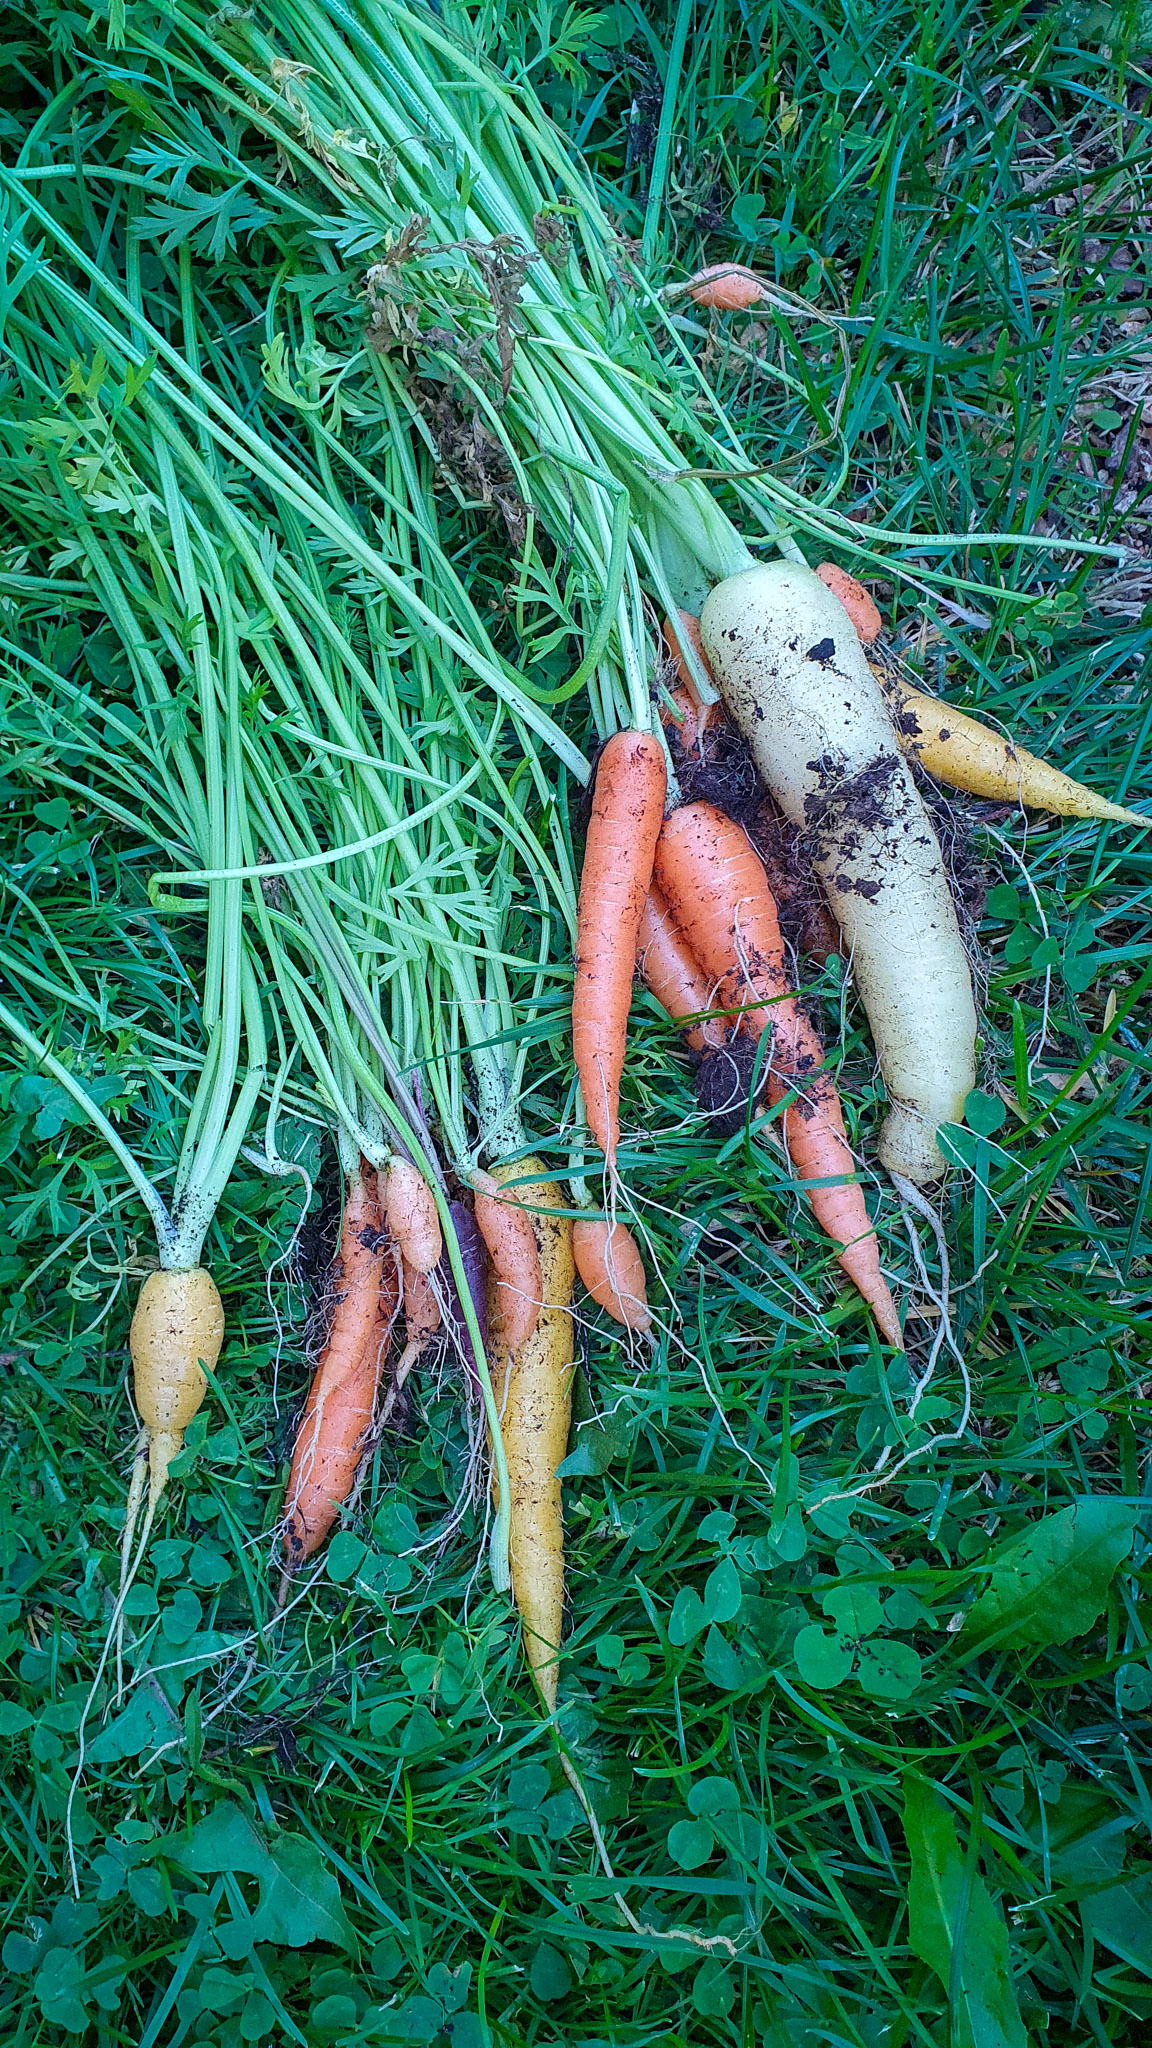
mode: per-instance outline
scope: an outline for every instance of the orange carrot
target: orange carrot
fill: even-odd
[[[594,1301],[627,1327],[643,1332],[650,1327],[652,1320],[646,1297],[646,1281],[642,1259],[630,1231],[618,1221],[610,1229],[606,1219],[582,1218],[574,1222],[572,1245],[576,1268],[584,1285]]]
[[[853,1168],[837,1090],[823,1067],[823,1048],[816,1032],[799,1007],[786,971],[776,909],[762,865],[743,830],[712,806],[702,803],[681,807],[667,820],[657,848],[656,876],[671,911],[705,971],[718,979],[721,1001],[740,1010],[740,1027],[757,1035],[769,1030],[768,1095],[773,1103],[795,1088],[797,1095],[785,1110],[785,1140],[799,1178],[839,1183],[805,1189],[817,1221],[840,1248],[838,1261],[863,1295],[888,1341],[903,1349],[896,1309],[880,1271],[878,1245]]]
[[[537,1242],[529,1214],[518,1206],[516,1191],[504,1188],[489,1174],[476,1174],[473,1181],[475,1221],[486,1245],[496,1279],[495,1304],[500,1339],[511,1353],[517,1351],[535,1331],[542,1303],[543,1286]]]
[[[743,310],[766,296],[764,284],[747,266],[737,263],[719,263],[705,267],[689,280],[688,295],[696,305],[718,310]]]
[[[402,1302],[405,1325],[405,1344],[395,1367],[381,1409],[381,1424],[390,1422],[407,1379],[440,1328],[442,1316],[440,1304],[431,1277],[402,1261]]]
[[[728,1033],[723,1018],[703,1015],[715,1007],[711,988],[686,940],[673,922],[660,891],[654,884],[650,889],[641,922],[637,966],[643,980],[674,1022],[681,1023],[690,1016],[701,1020],[685,1030],[686,1042],[699,1052],[724,1045]]]
[[[627,730],[613,735],[600,756],[580,887],[572,1016],[573,1050],[589,1128],[612,1171],[619,1139],[619,1096],[638,937],[666,795],[666,764],[659,740],[650,733]]]
[[[862,645],[867,647],[877,639],[882,629],[882,619],[877,607],[866,588],[842,569],[831,563],[820,563],[814,572],[844,607]]]
[[[677,682],[670,695],[681,716],[678,728],[681,744],[689,752],[698,747],[711,723],[725,721],[723,705],[719,701],[704,703],[700,699],[692,673],[684,656],[683,647],[688,643],[707,676],[711,673],[702,645],[699,617],[687,611],[679,610],[674,624],[671,614],[665,617],[661,631],[667,653],[675,667]]]
[[[342,1226],[338,1264],[338,1288],[328,1338],[319,1361],[297,1433],[287,1490],[283,1538],[287,1570],[292,1571],[321,1545],[354,1483],[365,1434],[373,1415],[382,1354],[398,1299],[396,1260],[382,1251],[376,1174],[363,1165],[350,1182]]]
[[[441,1327],[441,1308],[430,1276],[405,1263],[402,1272],[406,1348],[414,1343],[424,1346]]]
[[[404,1260],[418,1273],[429,1274],[439,1262],[443,1246],[442,1233],[431,1188],[412,1161],[395,1156],[389,1162],[383,1181],[382,1204],[385,1224]]]

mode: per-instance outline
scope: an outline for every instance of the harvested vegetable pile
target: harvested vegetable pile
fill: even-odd
[[[5,280],[0,309],[0,732],[7,841],[0,977],[5,1414],[6,2039],[175,2043],[910,2042],[1140,2041],[1151,2005],[1144,1568],[1149,918],[1144,226],[1132,198],[1148,100],[1137,29],[1010,13],[647,17],[283,0],[243,9],[13,12],[15,88],[0,111]]]

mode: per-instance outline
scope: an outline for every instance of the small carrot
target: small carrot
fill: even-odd
[[[442,1233],[432,1191],[423,1176],[411,1161],[395,1156],[389,1162],[382,1184],[382,1206],[385,1225],[402,1257],[415,1270],[424,1274],[430,1273],[439,1261],[443,1246]]]
[[[519,1207],[514,1189],[504,1189],[492,1175],[477,1173],[473,1178],[475,1221],[489,1253],[495,1280],[493,1299],[500,1337],[511,1353],[520,1349],[536,1328],[542,1301],[542,1282],[538,1244],[529,1214]]]
[[[688,295],[695,304],[714,310],[743,310],[767,296],[763,282],[746,265],[730,262],[710,265],[695,274],[689,282],[687,289]]]
[[[711,673],[703,650],[698,616],[680,609],[674,622],[671,615],[665,616],[661,631],[666,651],[675,668],[677,683],[669,694],[681,715],[678,727],[681,744],[688,753],[698,748],[712,722],[725,722],[724,710],[719,700],[704,702],[700,697],[696,682],[683,651],[685,643],[689,645],[706,675]]]
[[[580,1218],[573,1225],[572,1246],[576,1267],[584,1286],[595,1302],[627,1327],[642,1332],[650,1328],[652,1317],[647,1302],[645,1273],[640,1253],[629,1230],[618,1221],[610,1227],[603,1218]]]
[[[405,1327],[405,1344],[392,1374],[390,1384],[381,1407],[381,1422],[386,1425],[392,1418],[407,1379],[441,1327],[442,1313],[432,1277],[402,1261],[401,1278],[402,1305]]]
[[[352,1488],[362,1452],[364,1434],[372,1418],[383,1350],[395,1311],[399,1294],[395,1255],[385,1256],[382,1243],[376,1174],[364,1165],[350,1178],[342,1225],[336,1277],[337,1291],[327,1340],[319,1361],[297,1433],[286,1495],[283,1542],[287,1570],[291,1572],[320,1546]]]
[[[728,1033],[723,1018],[704,1014],[714,1008],[713,992],[686,940],[673,922],[660,890],[654,885],[650,888],[641,922],[637,966],[642,979],[674,1022],[683,1025],[688,1018],[700,1019],[683,1031],[689,1045],[699,1053],[724,1045]]]
[[[768,1095],[774,1103],[795,1088],[796,1098],[785,1110],[785,1139],[794,1168],[801,1180],[836,1182],[804,1189],[818,1222],[839,1247],[838,1262],[856,1285],[890,1343],[904,1348],[895,1306],[880,1271],[878,1244],[855,1173],[837,1090],[823,1067],[824,1054],[818,1035],[798,1005],[786,971],[776,909],[762,865],[743,830],[713,807],[703,803],[680,807],[667,821],[657,847],[656,876],[672,913],[704,969],[718,979],[721,1002],[738,1010],[740,1027],[758,1036],[769,1031]]]
[[[882,629],[881,615],[867,589],[842,569],[832,563],[820,563],[816,569],[816,575],[842,604],[863,646],[867,647],[877,639]]]
[[[600,755],[579,895],[575,979],[572,1009],[573,1050],[589,1128],[612,1172],[619,1140],[619,1097],[639,928],[652,873],[654,850],[662,821],[666,792],[666,770],[662,746],[652,733],[627,730],[613,735]]]

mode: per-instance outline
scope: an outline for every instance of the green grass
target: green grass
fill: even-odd
[[[130,1429],[123,1379],[128,1302],[148,1241],[140,1203],[57,1091],[10,1063],[1,1080],[5,1702],[0,1706],[7,2042],[100,2044],[449,2042],[991,2048],[1029,2041],[1141,2043],[1152,2018],[1146,1547],[1152,851],[1120,831],[954,805],[989,874],[981,1086],[945,1203],[955,1338],[909,1426],[907,1371],[885,1365],[766,1144],[702,1133],[681,1052],[644,998],[636,1002],[621,1166],[676,1307],[652,1362],[589,1321],[567,1489],[570,1614],[562,1717],[616,1876],[607,1879],[522,1672],[516,1627],[476,1566],[483,1532],[473,1510],[446,1536],[467,1450],[454,1387],[426,1385],[411,1436],[382,1444],[328,1564],[282,1625],[272,1622],[269,1562],[292,1412],[307,1373],[300,1339],[310,1271],[276,1268],[300,1215],[301,1189],[242,1164],[221,1205],[210,1246],[230,1325],[219,1377],[132,1605],[131,1706],[104,1726],[77,1811],[83,1899],[68,1899],[63,1815],[79,1713],[106,1623]],[[669,121],[665,205],[647,202],[675,13],[508,10],[504,41],[588,150],[622,223],[674,278],[723,255],[751,261],[838,326],[788,316],[686,325],[754,458],[866,525],[921,531],[1035,531],[1147,546],[1148,243],[1128,217],[1151,70],[1140,16],[938,5],[853,11],[791,6],[691,14]],[[54,984],[38,997],[163,1188],[198,1045],[196,933],[150,911],[144,885],[163,848],[84,809],[45,813],[44,754],[21,755],[5,698],[5,854],[98,1005],[81,1017],[40,929],[6,897],[2,938]],[[984,713],[1110,795],[1150,798],[1147,571],[975,548],[951,567],[1005,597],[920,598],[914,547],[881,547],[887,627],[929,685]],[[452,543],[503,647],[516,654],[503,535],[484,511],[452,509]],[[924,1367],[936,1322],[899,1208],[874,1188],[886,1262],[915,1307],[912,1371]],[[563,1033],[533,1043],[529,1128],[553,1130],[568,1086]],[[79,662],[58,596],[18,591],[22,624],[58,667]],[[878,1120],[870,1052],[849,1002],[843,1088],[865,1140]],[[1028,1606],[1011,1559],[988,1572],[1003,1545],[1038,1526],[1053,1546]],[[302,1092],[279,1131],[323,1175],[325,1147]],[[219,264],[220,306],[263,315],[238,249]],[[27,76],[49,73],[40,33],[23,25]],[[52,33],[85,44],[86,22],[59,10]],[[934,1289],[939,1260],[922,1221],[919,1247]],[[1020,631],[1018,593],[1047,600]],[[1068,1504],[1104,1495],[1095,1525]]]

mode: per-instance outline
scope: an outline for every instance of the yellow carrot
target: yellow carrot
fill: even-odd
[[[564,1587],[562,1500],[557,1468],[565,1454],[569,1434],[574,1343],[571,1303],[575,1275],[571,1224],[562,1215],[531,1214],[543,1300],[532,1333],[512,1351],[501,1333],[501,1309],[495,1272],[490,1278],[491,1324],[489,1358],[509,1476],[510,1506],[510,1556],[513,1594],[522,1618],[525,1657],[547,1709],[556,1708]],[[542,1181],[516,1191],[519,1201],[555,1211],[566,1206],[562,1191],[554,1183]],[[545,1171],[538,1158],[495,1167],[492,1179],[502,1182]]]
[[[1063,816],[1105,820],[1141,827],[1151,824],[1152,820],[1112,802],[955,707],[905,684],[888,669],[872,664],[888,696],[900,748],[939,780],[985,799],[1022,804]]]

